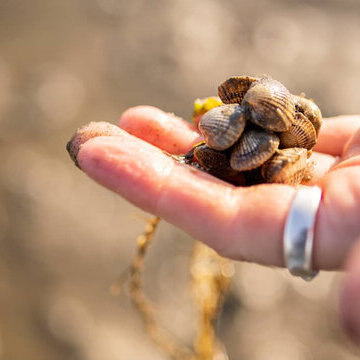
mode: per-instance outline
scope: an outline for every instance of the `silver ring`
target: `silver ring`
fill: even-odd
[[[315,217],[320,204],[321,196],[322,192],[320,188],[316,186],[312,187],[300,186],[297,190],[293,200],[288,214],[284,231],[283,241],[284,249],[284,257],[286,266],[292,275],[298,276],[307,281],[312,280],[319,272],[312,269],[312,259],[314,232]]]

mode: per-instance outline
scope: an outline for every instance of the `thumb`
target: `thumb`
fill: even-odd
[[[360,345],[360,237],[358,237],[351,250],[346,265],[346,269],[348,272],[345,277],[343,287],[340,296],[340,314],[342,323],[350,336],[356,344]]]

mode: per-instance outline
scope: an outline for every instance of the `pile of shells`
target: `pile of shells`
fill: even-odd
[[[316,143],[322,120],[321,112],[314,102],[302,96],[293,95],[279,82],[268,77],[259,78],[247,76],[236,76],[227,80],[218,87],[218,94],[223,104],[213,108],[204,114],[199,123],[199,129],[203,136],[205,141],[196,145],[186,156],[187,163],[196,164],[205,171],[222,179],[238,185],[249,185],[261,183],[277,183],[297,185],[304,180],[309,180],[311,173],[308,160],[312,149]]]

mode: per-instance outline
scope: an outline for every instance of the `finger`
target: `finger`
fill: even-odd
[[[360,165],[360,128],[349,140],[345,145],[344,148],[343,153],[341,157],[337,163],[332,167],[332,170],[337,170],[343,168]]]
[[[360,176],[360,166],[356,166],[340,168],[336,165],[332,170],[321,179],[318,184],[323,190],[323,196],[317,216],[317,225],[315,229],[314,260],[316,268],[329,269],[334,269],[342,267],[343,261],[347,255],[356,238],[360,233],[360,224],[359,220],[360,208],[360,184],[358,180]]]
[[[358,202],[353,207],[352,212],[355,218],[349,221],[357,221],[351,224],[347,223],[348,218],[346,212],[341,215],[343,226],[342,232],[343,236],[338,236],[342,243],[348,244],[349,254],[345,267],[348,273],[345,277],[342,289],[340,295],[340,318],[347,332],[356,344],[360,344],[360,239],[359,235],[354,243],[343,235],[348,233],[350,229],[355,232],[354,237],[360,233],[360,227],[353,227],[360,222],[357,220],[360,209],[358,205],[360,197],[350,198],[348,192],[343,199],[340,193],[339,197],[344,203],[354,201]],[[348,141],[345,145],[341,162],[334,167],[332,176],[337,176],[337,182],[344,171],[354,173],[352,174],[347,174],[347,180],[357,179],[359,175],[358,169],[360,164],[360,130],[358,130]],[[342,188],[342,182],[338,181],[338,193]],[[358,196],[360,193],[358,189]]]
[[[342,168],[352,166],[356,166],[360,164],[360,129],[352,136],[344,147],[343,156],[342,154],[341,162],[335,167],[338,168]]]
[[[320,131],[319,136],[317,143],[314,148],[314,151],[325,153],[332,155],[339,156],[342,154],[344,146],[351,137],[360,127],[360,116],[353,115],[355,116],[340,116],[332,118],[324,119],[323,124]]]
[[[358,180],[360,176],[360,129],[350,139],[345,147],[343,159],[332,167],[328,174],[319,180],[319,184],[323,189],[323,199],[319,214],[327,225],[322,232],[324,236],[316,241],[315,252],[315,261],[320,268],[336,268],[342,265],[341,259],[345,258],[355,239],[360,233],[360,224],[359,220],[360,208],[360,183]],[[327,253],[327,256],[320,255]]]
[[[354,341],[355,343],[360,344],[360,237],[356,242],[351,250],[351,254],[347,260],[346,270],[349,272],[345,277],[343,287],[340,296],[340,317],[342,322],[348,333]]]
[[[175,162],[157,148],[124,132],[120,137],[99,137],[88,141],[81,146],[78,156],[80,167],[91,177],[144,210],[160,216],[212,247],[220,253],[233,258],[280,266],[283,265],[281,238],[285,219],[294,191],[292,187],[277,185],[264,185],[251,188],[236,188],[198,170]]]
[[[139,106],[127,110],[121,117],[119,121],[119,125],[128,132],[153,144],[169,152],[176,153],[182,153],[190,148],[195,143],[200,140],[196,137],[197,132],[196,127],[173,115],[151,106]],[[340,116],[337,117],[325,119],[319,137],[318,142],[313,150],[334,155],[341,155],[344,145],[360,126],[360,116]],[[170,144],[170,139],[177,139],[174,143]]]
[[[159,109],[151,106],[138,106],[126,110],[121,116],[119,120],[119,126],[129,133],[154,145],[172,154],[183,154],[189,151],[193,144],[201,141],[200,135],[193,125],[178,117],[173,114],[166,113]]]
[[[80,148],[83,144],[89,140],[89,139],[101,136],[116,136],[120,133],[121,135],[121,130],[116,126],[112,124],[105,122],[92,122],[78,129],[67,144],[66,148],[71,158],[74,162],[77,167],[78,165],[77,160],[77,156]]]
[[[358,129],[349,140],[345,145],[344,148],[343,154],[343,158],[348,158],[359,155],[360,153],[360,129]]]
[[[315,185],[337,162],[337,158],[333,156],[323,153],[313,152],[311,156],[308,160],[310,168],[309,169],[310,175],[311,177],[309,181],[304,182],[305,185]]]
[[[295,189],[282,185],[262,185],[249,188],[235,188],[211,176],[186,166],[179,165],[162,153],[159,149],[124,132],[116,137],[99,137],[88,141],[81,146],[78,156],[80,167],[98,182],[117,192],[131,202],[147,211],[158,215],[185,230],[191,235],[212,247],[223,255],[233,258],[257,262],[269,265],[283,266],[282,249],[282,234],[287,214]],[[354,197],[360,198],[360,193],[356,195],[358,174],[346,174],[347,171],[360,169],[348,168],[329,173],[321,183],[324,190],[324,199],[319,209],[316,227],[316,239],[314,247],[314,263],[317,268],[333,269],[340,266],[355,236],[357,219],[360,205],[353,201]]]
[[[138,106],[127,110],[121,115],[118,125],[129,133],[171,153],[179,154],[180,153],[186,153],[193,145],[201,140],[195,126],[172,114],[166,113],[157,108],[149,106]],[[308,185],[315,184],[321,176],[322,176],[332,167],[336,160],[333,156],[314,152],[310,160],[314,162],[314,171]]]
[[[202,140],[195,126],[172,114],[166,113],[159,109],[151,106],[137,106],[126,110],[119,119],[119,126],[131,134],[144,140],[164,150],[174,154],[186,153],[194,144]],[[360,127],[360,117],[354,116],[344,116],[336,118],[330,118],[325,121],[320,134],[319,142],[314,149],[324,153],[328,152],[329,154],[340,155],[344,144],[356,128]],[[315,160],[317,158],[321,159],[319,171],[316,171],[316,175],[324,174],[329,167],[329,163],[332,163],[334,159],[315,155]],[[315,176],[311,183],[315,183]],[[329,140],[332,147],[327,144]],[[331,122],[330,126],[327,122]]]
[[[295,190],[286,185],[261,185],[248,188],[235,188],[211,176],[189,167],[176,163],[157,148],[120,130],[116,137],[100,137],[89,140],[81,146],[77,159],[81,168],[98,182],[115,191],[136,205],[161,217],[185,230],[191,235],[207,244],[225,256],[270,265],[283,266],[282,245],[282,234],[286,218]],[[353,240],[360,231],[357,227],[360,210],[360,187],[357,180],[360,175],[359,167],[331,171],[318,184],[324,189],[324,197],[319,209],[315,231],[314,262],[316,268],[331,269],[340,267]]]

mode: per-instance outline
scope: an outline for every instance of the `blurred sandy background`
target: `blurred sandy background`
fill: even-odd
[[[72,360],[167,359],[149,342],[139,319],[125,295],[115,298],[109,295],[108,286],[129,263],[134,251],[134,239],[144,225],[142,212],[91,181],[72,165],[65,150],[66,142],[76,128],[90,121],[116,121],[123,110],[137,104],[152,104],[190,119],[193,99],[214,94],[219,83],[234,74],[269,74],[281,81],[295,94],[303,91],[317,102],[325,115],[360,113],[359,77],[360,73],[360,4],[359,0],[299,1],[276,0],[248,1],[132,0],[14,1],[0,0],[0,145],[1,149],[0,256],[0,358],[10,360],[68,359]],[[343,336],[337,323],[336,308],[339,275],[324,273],[310,284],[292,278],[284,270],[271,270],[254,265],[238,264],[232,293],[218,327],[219,335],[228,348],[230,359],[269,360],[354,360],[360,357]],[[160,309],[160,317],[165,325],[180,338],[191,343],[195,327],[193,306],[187,285],[189,256],[193,240],[175,228],[163,223],[147,262],[147,290]]]

